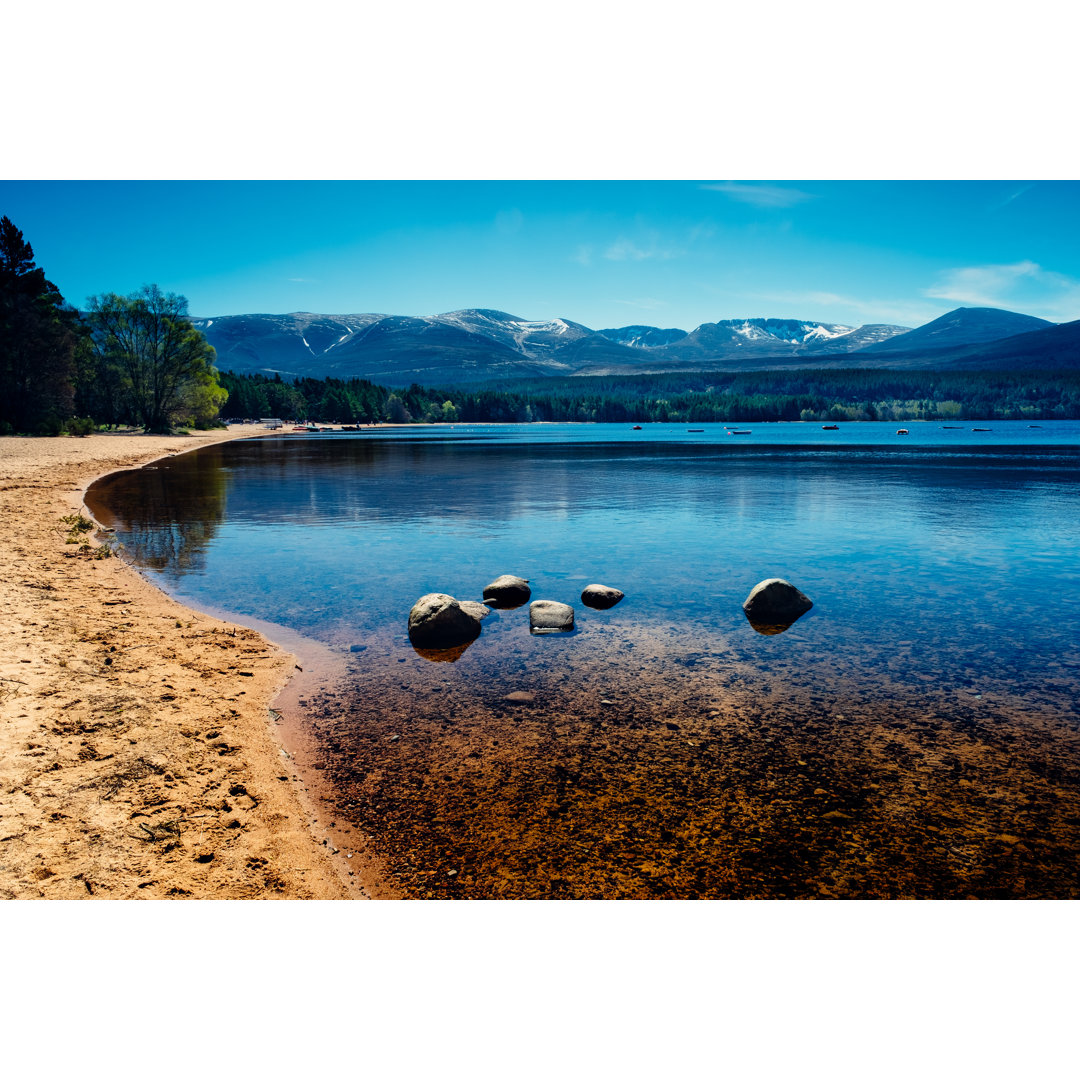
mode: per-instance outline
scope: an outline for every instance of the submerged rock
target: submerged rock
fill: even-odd
[[[503,697],[503,701],[512,705],[530,705],[535,703],[536,697],[535,693],[531,691],[519,691],[511,692]]]
[[[532,603],[529,610],[530,624],[530,632],[535,633],[550,633],[569,632],[574,629],[574,612],[571,606],[556,601],[540,600]]]
[[[457,600],[448,594],[432,593],[421,597],[413,606],[409,614],[408,631],[410,641],[416,646],[429,649],[445,649],[473,641],[481,633],[481,622],[479,618],[463,609]]]
[[[600,584],[590,584],[581,592],[581,600],[586,606],[598,609],[607,609],[615,606],[626,595],[618,589]]]
[[[765,633],[777,633],[788,627],[813,606],[813,602],[796,587],[784,579],[774,578],[761,581],[751,591],[741,607],[751,623]]]
[[[483,600],[493,606],[501,608],[511,608],[520,606],[527,602],[531,596],[528,580],[511,575],[502,575],[483,589]]]

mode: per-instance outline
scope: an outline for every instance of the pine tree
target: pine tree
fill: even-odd
[[[66,305],[57,287],[45,278],[44,271],[35,265],[33,249],[9,218],[0,217],[0,432],[8,430],[58,434],[65,420],[72,416],[76,351],[79,347],[81,326],[76,312]]]

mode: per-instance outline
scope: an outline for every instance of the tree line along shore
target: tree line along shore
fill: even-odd
[[[218,378],[230,396],[224,410],[229,417],[276,417],[339,424],[534,422],[720,422],[997,419],[1034,420],[1080,418],[1080,374],[897,372],[853,369],[738,373],[714,371],[624,376],[576,376],[468,386],[387,388],[362,379],[321,379],[223,373]]]
[[[1080,419],[1080,372],[956,372],[829,369],[739,372],[712,370],[670,373],[526,379],[465,385],[388,387],[360,378],[298,378],[217,371],[214,350],[189,318],[186,298],[150,285],[127,295],[104,293],[87,299],[84,311],[73,308],[35,262],[32,247],[8,217],[0,218],[0,434],[84,435],[98,429],[136,428],[161,433],[183,428],[208,429],[225,425],[226,419],[271,417],[330,424],[534,422],[747,422],[784,421]]]

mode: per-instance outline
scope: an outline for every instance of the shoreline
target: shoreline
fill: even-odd
[[[265,434],[261,429],[235,428],[182,436],[96,434],[82,438],[7,438],[0,440],[0,508],[9,523],[7,542],[0,549],[0,898],[92,898],[340,899],[368,897],[355,866],[323,842],[316,809],[272,719],[271,709],[299,667],[290,651],[254,630],[189,608],[165,594],[120,557],[94,558],[95,539],[88,550],[66,543],[65,515],[87,513],[84,500],[88,487],[104,475],[212,444]]]

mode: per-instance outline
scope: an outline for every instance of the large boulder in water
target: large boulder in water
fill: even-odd
[[[481,632],[481,622],[479,618],[463,609],[456,599],[448,594],[432,593],[421,597],[413,606],[409,614],[408,625],[409,638],[413,644],[425,648],[449,648],[475,640]]]
[[[756,625],[783,626],[790,625],[813,606],[812,601],[796,587],[784,579],[774,578],[761,581],[751,591],[741,607],[751,623]]]
[[[532,603],[529,610],[530,624],[530,633],[552,633],[569,632],[574,629],[574,612],[571,606],[556,601],[540,600]]]
[[[511,575],[502,575],[483,589],[483,600],[498,608],[512,608],[520,606],[527,602],[531,596],[528,580]]]
[[[588,607],[599,609],[607,609],[615,606],[626,595],[618,589],[600,584],[590,584],[581,592],[581,601]]]

